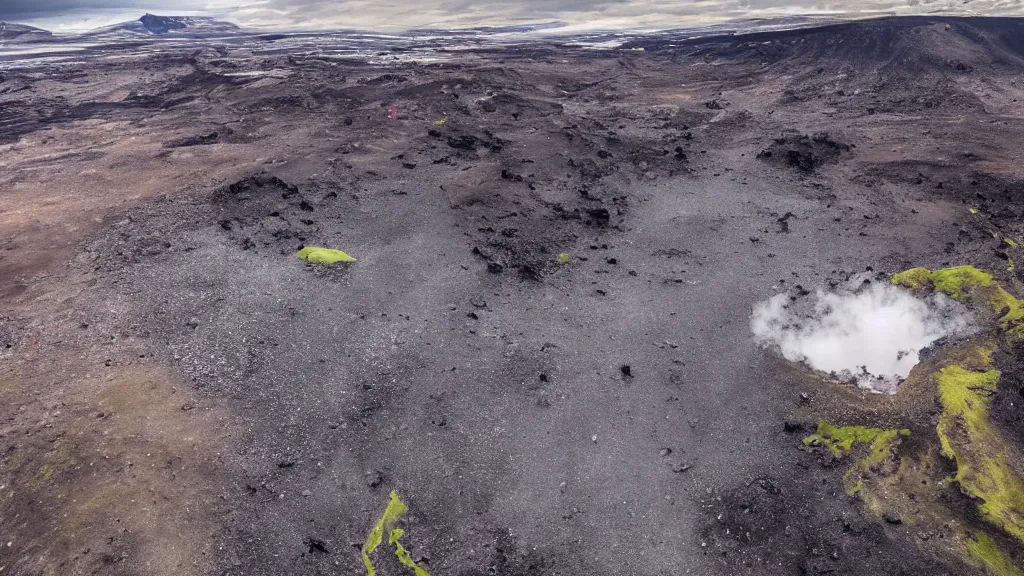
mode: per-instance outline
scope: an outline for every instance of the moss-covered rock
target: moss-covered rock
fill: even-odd
[[[901,442],[902,438],[910,435],[910,429],[891,430],[858,426],[836,427],[823,420],[817,426],[816,433],[803,439],[804,446],[822,446],[828,449],[834,457],[840,458],[852,452],[857,445],[868,445],[864,456],[856,460],[844,476],[844,486],[848,494],[853,495],[863,490],[863,478],[879,470],[888,462],[892,461],[894,448]]]
[[[928,268],[915,268],[896,274],[891,278],[891,282],[897,285],[906,287],[915,290],[919,290],[925,288],[931,281],[931,272]]]
[[[963,564],[962,573],[976,573],[992,576],[1024,576],[1024,449],[1001,431],[989,408],[1000,387],[1001,369],[1009,371],[1017,364],[1004,362],[1008,354],[1018,353],[1024,342],[1024,303],[1002,287],[991,274],[968,265],[940,270],[916,268],[892,276],[892,283],[920,294],[939,292],[959,301],[972,310],[983,330],[974,338],[949,343],[924,358],[893,396],[864,395],[837,385],[801,412],[800,419],[820,419],[816,432],[803,440],[804,446],[815,446],[850,464],[841,481],[847,493],[858,497],[865,509],[880,517],[900,517],[902,527],[922,536],[917,543],[921,548]],[[866,426],[836,426],[829,423],[842,420],[870,424]]]
[[[954,365],[942,369],[936,376],[939,402],[942,408],[937,429],[942,454],[956,463],[957,471],[953,478],[964,493],[979,501],[979,509],[984,518],[1024,543],[1024,483],[1009,462],[1006,443],[990,421],[989,405],[996,390],[1000,375],[998,370],[973,371]]]
[[[951,268],[933,271],[924,268],[915,268],[894,275],[891,279],[891,283],[914,290],[922,290],[930,287],[955,299],[996,315],[1003,329],[1011,329],[1024,321],[1024,303],[1009,293],[988,273],[971,266],[960,266]]]
[[[317,247],[303,247],[297,254],[298,258],[313,262],[325,264],[346,263],[356,262],[356,259],[344,252],[339,250]]]
[[[1024,573],[1004,551],[998,547],[991,537],[983,532],[974,532],[965,537],[965,545],[969,557],[982,566],[993,576],[1024,576]]]

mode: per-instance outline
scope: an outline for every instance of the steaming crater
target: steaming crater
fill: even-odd
[[[899,384],[919,361],[919,351],[945,336],[964,336],[972,332],[971,315],[961,304],[942,294],[934,294],[923,300],[885,281],[873,282],[861,275],[845,287],[830,291],[819,290],[810,298],[796,298],[784,293],[757,304],[753,311],[751,326],[756,342],[762,346],[777,348],[787,360],[804,363],[817,370],[855,381],[859,387],[885,393],[894,393]]]

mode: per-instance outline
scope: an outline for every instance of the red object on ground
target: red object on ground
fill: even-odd
[[[388,113],[388,117],[389,119],[393,119],[397,116],[398,110],[398,108],[393,106],[393,107],[389,108]]]

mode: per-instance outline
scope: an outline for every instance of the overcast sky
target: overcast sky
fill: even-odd
[[[786,15],[843,13],[863,15],[885,12],[904,14],[943,12],[961,14],[1001,15],[1024,15],[1024,0],[422,0],[246,0],[231,2],[223,0],[0,0],[0,20],[27,23],[58,31],[81,30],[137,18],[146,12],[167,15],[209,15],[229,20],[247,28],[300,29],[360,28],[386,30],[425,26],[448,27],[514,24],[559,21],[582,28],[648,27],[668,27],[707,24],[742,18]]]

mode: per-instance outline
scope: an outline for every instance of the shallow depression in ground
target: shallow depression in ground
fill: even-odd
[[[939,293],[923,299],[887,282],[873,282],[866,278],[834,291],[816,290],[809,303],[801,301],[800,297],[782,293],[755,305],[750,326],[758,344],[777,348],[787,360],[805,363],[812,368],[856,381],[859,386],[881,392],[894,392],[899,383],[918,362],[920,350],[945,337],[969,334],[972,326],[969,313],[962,305]]]

